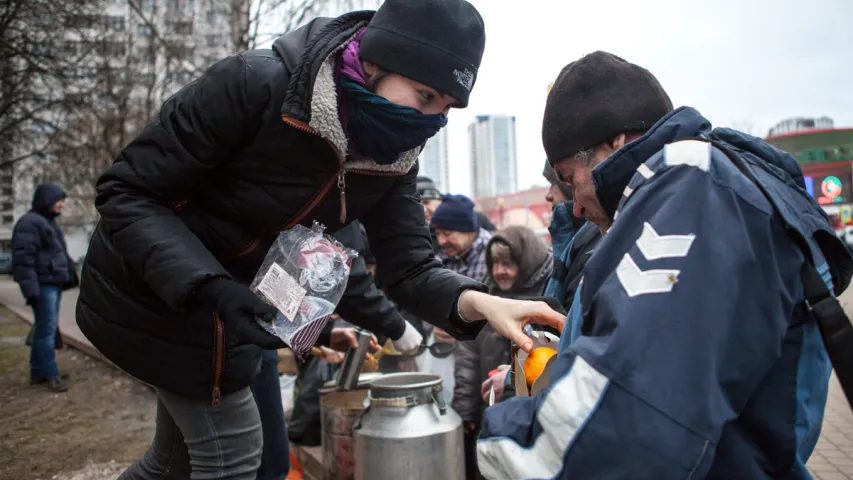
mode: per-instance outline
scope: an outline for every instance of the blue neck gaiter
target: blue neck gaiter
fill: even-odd
[[[434,135],[443,127],[447,125],[447,117],[442,114],[425,115],[413,108],[395,104],[370,91],[360,84],[342,75],[339,79],[339,84],[348,101],[347,106],[347,134],[354,143],[360,153],[371,158],[379,164],[386,165],[394,163],[403,153],[419,146]]]
[[[573,217],[571,211],[572,205],[571,201],[557,204],[552,210],[551,221],[549,229],[555,259],[561,256],[570,243],[576,232],[575,228],[572,221]]]

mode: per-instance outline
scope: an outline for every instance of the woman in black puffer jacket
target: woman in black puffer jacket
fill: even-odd
[[[319,19],[275,41],[271,49],[252,50],[222,60],[165,102],[159,114],[124,150],[98,181],[96,205],[102,219],[92,238],[81,281],[76,320],[84,334],[110,360],[135,377],[158,388],[158,429],[151,450],[123,474],[122,479],[174,477],[255,479],[261,445],[261,428],[249,385],[258,371],[261,349],[281,348],[284,344],[264,331],[254,319],[273,315],[275,311],[247,288],[278,233],[298,224],[323,223],[331,234],[357,218],[364,224],[391,297],[408,310],[463,339],[475,337],[485,318],[500,332],[520,342],[528,341],[521,331],[522,319],[561,324],[563,319],[542,304],[490,298],[481,285],[444,270],[433,257],[429,234],[416,193],[416,162],[421,145],[444,125],[450,108],[467,106],[485,43],[483,20],[465,0],[387,0],[378,12],[357,12],[333,19]],[[367,325],[372,317],[370,303],[343,300],[336,311],[355,323]],[[405,322],[389,335],[406,348],[416,348],[421,340],[413,326]],[[311,345],[291,345],[302,351]]]

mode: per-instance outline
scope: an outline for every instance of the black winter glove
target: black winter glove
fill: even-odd
[[[215,310],[225,325],[226,331],[233,333],[237,340],[243,343],[255,344],[265,349],[272,350],[283,348],[287,346],[282,340],[266,331],[257,322],[257,318],[268,322],[273,320],[277,313],[277,309],[261,300],[245,286],[234,281],[222,278],[216,278],[203,284],[198,288],[196,298],[204,305]]]
[[[26,298],[26,305],[36,308],[38,306],[39,300],[39,296],[35,296],[31,297]]]

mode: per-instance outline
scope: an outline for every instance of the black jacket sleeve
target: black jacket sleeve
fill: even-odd
[[[394,306],[376,286],[372,274],[367,270],[364,259],[360,256],[353,261],[346,289],[338,305],[336,310],[343,319],[360,327],[368,330],[379,336],[384,336],[396,340],[403,336],[406,322]]]
[[[30,214],[26,214],[15,225],[11,241],[13,254],[12,268],[13,278],[19,285],[23,296],[28,299],[40,296],[40,289],[36,264],[41,241],[41,235],[37,224]]]
[[[213,65],[202,77],[185,87],[165,102],[158,116],[121,152],[116,161],[97,182],[96,206],[117,250],[130,267],[173,309],[180,310],[195,287],[212,277],[228,277],[227,272],[201,242],[171,210],[169,204],[183,198],[202,174],[223,161],[260,126],[262,111],[269,97],[269,91],[253,80],[254,70],[248,67],[244,58],[237,54]]]
[[[345,292],[337,307],[337,313],[347,321],[368,330],[381,337],[389,337],[393,340],[399,339],[403,335],[405,328],[405,321],[394,305],[388,300],[383,292],[377,287],[372,274],[367,270],[364,254],[368,250],[365,235],[359,222],[353,222],[348,225],[333,235],[341,244],[358,252],[359,256],[353,260]]]
[[[398,304],[418,317],[446,331],[455,337],[464,340],[475,338],[484,322],[464,323],[455,314],[458,297],[466,289],[486,290],[484,285],[442,268],[441,263],[435,259],[429,233],[422,207],[417,197],[416,188],[417,166],[407,174],[399,178],[384,196],[362,220],[368,234],[371,249],[377,260],[377,271],[381,272],[383,283],[391,298]]]

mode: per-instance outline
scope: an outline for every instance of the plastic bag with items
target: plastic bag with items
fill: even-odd
[[[315,222],[311,229],[299,225],[281,233],[268,252],[251,285],[254,293],[278,309],[278,313],[272,322],[259,321],[262,327],[288,344],[297,356],[302,357],[310,351],[342,296],[346,287],[352,260],[358,255],[355,251],[348,249],[332,238],[323,234],[325,227]]]

